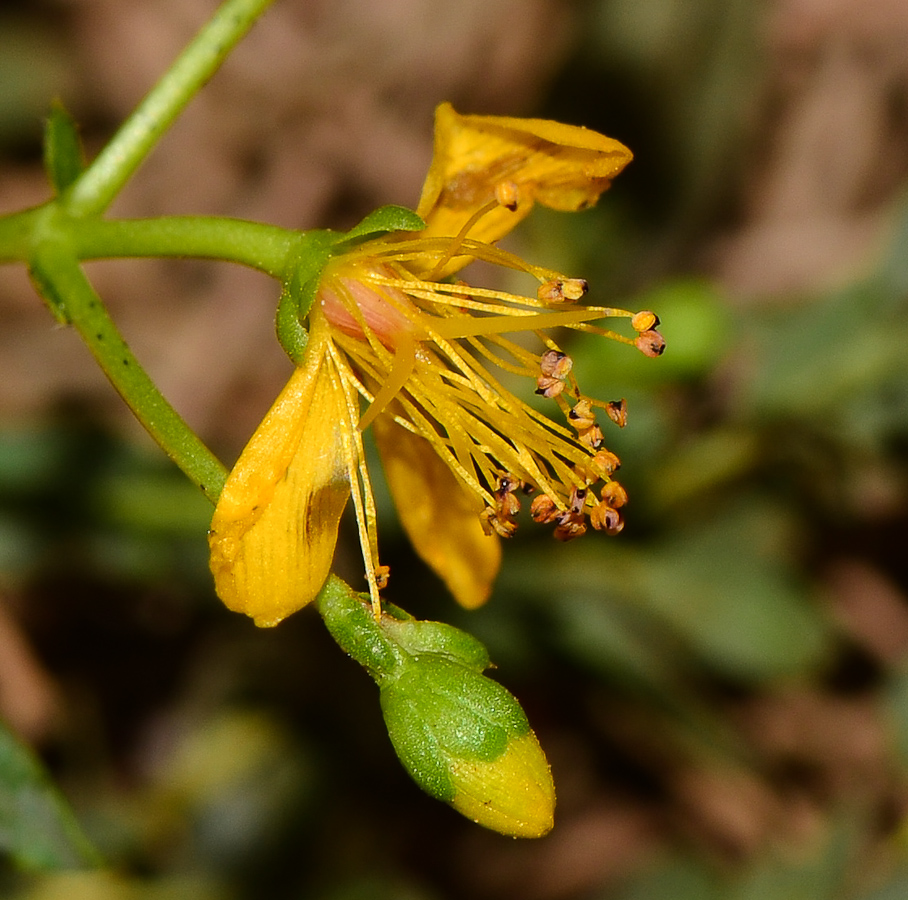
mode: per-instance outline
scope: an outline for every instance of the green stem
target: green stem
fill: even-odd
[[[270,225],[231,218],[190,216],[129,220],[107,220],[91,219],[80,221],[73,230],[73,249],[79,259],[130,257],[158,257],[171,256],[225,260],[252,267],[277,278],[283,278],[303,237],[301,233]]]
[[[111,382],[143,426],[166,453],[212,502],[216,502],[227,476],[226,469],[163,396],[132,353],[109,316],[102,302],[86,278],[71,247],[62,241],[48,240],[35,249],[31,263],[31,273],[38,289],[65,320],[74,326]]]
[[[206,258],[230,261],[254,268],[280,279],[285,278],[289,268],[312,239],[302,233],[262,223],[221,217],[183,216],[118,220],[86,219],[72,220],[58,213],[50,214],[51,204],[0,218],[0,263],[29,261],[34,245],[50,220],[57,234],[66,234],[71,249],[79,259],[158,257]]]
[[[212,76],[232,49],[273,0],[226,0],[214,15],[140,104],[98,156],[66,193],[65,202],[68,213],[74,216],[96,215],[105,210],[171,124],[196,93]]]
[[[7,215],[0,216],[0,263],[4,263],[17,261],[22,262],[27,260],[31,252],[33,236],[40,219],[44,217],[43,206]]]

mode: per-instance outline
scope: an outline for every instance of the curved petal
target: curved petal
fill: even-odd
[[[501,551],[499,538],[483,533],[478,512],[470,502],[470,498],[451,471],[426,440],[397,425],[390,416],[383,414],[377,417],[372,427],[388,483],[403,526],[418,555],[440,576],[459,603],[466,608],[477,608],[487,600],[500,565]]]
[[[244,450],[229,477],[217,505],[209,531],[210,565],[218,594],[228,608],[251,616],[260,627],[272,626],[313,600],[328,576],[335,549],[339,520],[351,492],[340,430],[344,418],[326,366],[325,341],[312,334],[304,367],[297,369]]]
[[[633,156],[622,143],[588,129],[545,120],[459,114],[446,102],[436,109],[434,156],[417,210],[427,224],[424,236],[455,236],[475,212],[494,199],[496,186],[509,181],[517,187],[517,208],[512,210],[500,205],[485,214],[470,230],[471,239],[492,243],[505,235],[529,213],[535,201],[560,211],[574,211],[593,205]]]

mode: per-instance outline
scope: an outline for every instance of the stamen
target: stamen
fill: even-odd
[[[558,303],[566,301],[577,301],[588,292],[588,282],[582,279],[558,277],[547,281],[540,285],[537,291],[537,299],[547,303]]]
[[[618,510],[608,505],[604,500],[594,508],[590,514],[590,522],[594,529],[604,531],[610,535],[618,534],[623,528],[623,521]]]
[[[451,240],[448,248],[429,274],[426,279],[433,282],[440,276],[446,266],[454,257],[462,245],[466,236],[475,224],[490,211],[498,207],[499,203],[497,199],[488,203],[476,211],[467,221],[455,237]]]
[[[550,399],[556,397],[562,393],[565,387],[565,381],[574,363],[568,355],[556,349],[548,349],[540,359],[540,369],[542,374],[536,378],[537,386],[536,393]]]
[[[503,181],[496,184],[494,190],[495,198],[498,204],[513,212],[516,211],[519,205],[520,193],[518,186],[514,181]]]
[[[605,409],[610,419],[621,428],[625,427],[627,420],[627,407],[626,400],[622,398],[620,401],[611,401],[607,403]]]
[[[612,507],[616,509],[623,507],[627,503],[628,497],[626,490],[617,481],[609,481],[603,488],[601,492],[602,500],[606,502]]]
[[[661,356],[665,349],[666,343],[662,335],[654,329],[650,329],[640,333],[634,342],[635,346],[648,357],[655,358]]]
[[[374,615],[381,616],[380,591],[386,587],[389,571],[378,563],[374,497],[365,462],[361,433],[383,412],[415,435],[422,436],[469,493],[485,532],[507,538],[516,532],[522,494],[534,493],[529,512],[535,522],[554,525],[554,538],[567,542],[587,532],[587,515],[593,528],[615,534],[623,527],[619,510],[627,501],[626,491],[610,478],[620,465],[617,456],[602,448],[603,437],[594,408],[603,407],[611,420],[623,427],[627,415],[624,400],[600,402],[583,395],[575,377],[573,360],[545,334],[550,329],[561,327],[612,337],[656,355],[664,345],[655,315],[602,307],[569,307],[587,292],[587,282],[527,264],[501,249],[466,237],[478,220],[493,209],[521,204],[518,187],[504,180],[495,187],[495,200],[475,212],[455,238],[388,237],[369,241],[330,263],[317,309],[333,329],[330,354],[332,378],[344,393],[349,427],[343,427],[345,456]],[[435,282],[471,258],[532,275],[541,284],[534,298],[459,283]],[[567,420],[562,425],[513,394],[495,376],[503,372],[535,381],[536,393],[554,401]],[[637,332],[636,340],[605,330],[594,322],[613,316],[632,318]],[[543,346],[535,352],[505,335],[532,332]],[[361,397],[368,404],[360,416]]]
[[[398,394],[404,387],[415,369],[416,361],[416,343],[408,334],[398,336],[398,345],[394,354],[390,372],[369,406],[360,418],[358,428],[360,432],[364,431]]]
[[[560,510],[553,498],[545,494],[541,494],[533,500],[530,510],[531,516],[535,522],[542,524],[550,524],[556,520],[563,510]]]
[[[373,613],[377,622],[381,616],[381,600],[378,591],[387,584],[389,569],[377,565],[377,536],[375,503],[365,459],[365,454],[360,433],[357,429],[358,405],[355,394],[351,394],[350,387],[337,365],[336,349],[329,345],[329,372],[333,389],[342,392],[347,406],[347,420],[341,430],[343,446],[360,542]]]
[[[657,315],[651,311],[646,310],[638,312],[632,316],[631,321],[632,328],[639,333],[658,328],[660,321]]]

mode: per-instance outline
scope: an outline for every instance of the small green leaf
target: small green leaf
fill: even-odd
[[[31,752],[16,739],[6,726],[0,723],[0,848],[11,856],[18,865],[27,870],[43,870],[86,867],[100,865],[99,856],[81,830],[70,808],[51,782],[40,764]]]
[[[75,122],[60,102],[56,102],[52,105],[45,127],[44,152],[44,163],[51,185],[57,193],[62,193],[77,179],[85,167],[83,150]]]

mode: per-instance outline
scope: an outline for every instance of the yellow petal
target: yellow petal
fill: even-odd
[[[217,505],[209,532],[210,564],[218,594],[228,608],[251,616],[259,626],[272,626],[313,600],[328,576],[335,549],[339,521],[350,492],[340,427],[345,420],[327,368],[323,350],[325,341],[312,334],[304,367],[297,369],[244,450],[229,477]]]
[[[470,503],[470,498],[446,464],[432,449],[428,441],[400,427],[387,415],[379,415],[372,426],[389,486],[401,521],[417,553],[442,579],[457,601],[466,608],[477,608],[487,600],[500,565],[501,549],[498,537],[484,534],[476,508]]]
[[[485,827],[513,837],[538,838],[550,832],[554,824],[555,791],[550,769],[536,737],[532,732],[510,741],[503,755],[492,761],[456,759],[451,761],[451,776],[457,791],[451,805],[462,814]]]
[[[447,102],[436,109],[434,156],[417,211],[427,222],[426,236],[456,236],[474,213],[495,198],[496,187],[507,182],[517,187],[517,207],[514,211],[500,205],[485,214],[469,232],[471,238],[489,243],[499,240],[529,213],[535,201],[561,211],[574,211],[592,205],[632,158],[631,152],[619,142],[587,129],[544,120],[458,114]]]

